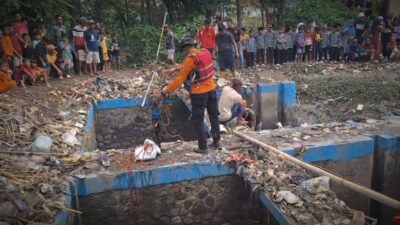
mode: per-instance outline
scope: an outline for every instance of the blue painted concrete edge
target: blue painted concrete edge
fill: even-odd
[[[344,142],[334,143],[318,143],[312,146],[307,146],[307,149],[303,155],[302,160],[309,162],[316,162],[332,160],[335,161],[350,161],[368,155],[373,154],[374,150],[374,139],[369,137],[361,138]],[[281,149],[286,153],[293,156],[296,152],[295,148],[290,147]]]
[[[83,196],[96,193],[113,190],[123,190],[128,189],[131,187],[140,188],[172,183],[195,179],[199,179],[207,177],[227,175],[236,173],[233,168],[224,166],[220,164],[215,164],[208,162],[198,162],[194,163],[177,164],[143,170],[135,170],[131,172],[126,172],[118,174],[91,174],[82,179],[74,178],[77,186],[78,196]]]
[[[143,99],[144,98],[140,98],[134,97],[136,98],[121,98],[104,100],[98,101],[95,105],[95,110],[118,109],[116,108],[129,108],[134,107],[141,106]],[[172,97],[168,98],[164,98],[162,103],[165,104],[173,103],[177,101],[181,101],[176,97]],[[147,106],[151,104],[152,100],[151,98],[147,98],[146,103],[145,101],[145,106]]]
[[[270,84],[257,84],[256,90],[257,88],[257,93],[261,94],[274,93],[279,94],[280,83],[272,83]]]
[[[295,82],[291,82],[287,81],[289,82],[280,82],[280,86],[279,103],[282,107],[286,108],[287,107],[295,107],[296,105],[296,84]]]
[[[376,142],[377,140],[377,145],[375,146],[379,149],[377,150],[392,151],[400,151],[400,137],[396,136],[388,135],[377,135]]]
[[[204,162],[186,163],[171,165],[143,170],[137,170],[130,172],[118,174],[109,174],[104,177],[100,174],[92,174],[83,179],[73,178],[74,182],[77,188],[78,196],[84,196],[97,193],[114,190],[126,190],[131,187],[140,188],[173,183],[210,177],[216,176],[231,175],[235,174],[237,170],[233,167],[229,167],[218,163],[217,164],[206,161]],[[267,208],[278,221],[287,221],[287,219],[273,203],[269,198],[267,194],[262,192],[259,197],[264,206]],[[71,214],[65,211],[62,211],[56,215],[56,224],[61,225],[68,225]],[[68,185],[66,201],[68,207],[72,207],[74,192],[70,186]],[[282,224],[289,224],[287,223],[279,223]]]
[[[184,181],[208,177],[235,174],[235,169],[232,167],[228,167],[206,161],[204,162],[187,163],[170,165],[144,170],[137,170],[129,173],[113,174],[90,174],[84,179],[73,178],[78,191],[78,195],[82,196],[112,190],[123,190],[132,187],[140,188]],[[338,161],[347,161],[373,154],[375,141],[373,138],[365,137],[346,142],[336,143],[322,143],[309,147],[303,157],[303,161],[314,162],[331,160]],[[386,151],[400,151],[400,137],[385,135],[377,135],[378,147]],[[270,211],[280,224],[289,224],[286,216],[282,214],[270,199],[266,193],[263,192],[259,194],[259,198]],[[57,224],[62,225],[68,225],[70,213],[63,211],[56,215]],[[67,188],[66,205],[72,208],[72,196],[74,196],[74,192],[69,185]],[[282,150],[289,154],[293,155],[296,151],[292,148],[286,148]]]
[[[86,121],[85,132],[89,132],[92,128],[94,120],[94,109],[93,104],[89,103],[88,106],[88,108],[87,113],[88,113]]]

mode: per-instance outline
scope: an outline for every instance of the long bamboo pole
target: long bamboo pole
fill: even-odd
[[[347,180],[317,167],[302,161],[278,149],[268,145],[249,136],[244,134],[237,131],[232,132],[239,137],[259,146],[266,150],[279,156],[284,160],[289,161],[302,167],[307,170],[308,170],[320,176],[326,176],[330,178],[334,182],[377,201],[392,208],[396,209],[400,209],[400,201],[389,197],[383,194],[363,186]]]
[[[154,63],[156,64],[158,62],[159,54],[161,48],[161,44],[163,36],[164,28],[166,22],[167,14],[169,13],[165,12],[163,22],[161,29],[160,37],[159,42],[158,48],[157,49],[155,61]],[[157,74],[156,72],[153,72],[153,74],[150,82],[147,88],[144,98],[142,102],[141,107],[144,107],[149,92],[154,79]]]

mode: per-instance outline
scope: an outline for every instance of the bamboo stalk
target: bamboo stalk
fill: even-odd
[[[165,12],[163,22],[161,29],[161,30],[160,36],[159,43],[156,55],[155,64],[158,62],[159,52],[160,52],[161,44],[163,36],[164,28],[166,21],[167,16],[167,12]],[[152,85],[154,79],[157,75],[157,73],[153,71],[153,74],[150,82],[147,88],[144,98],[142,102],[141,107],[144,107],[148,94]]]
[[[400,201],[389,197],[381,193],[375,191],[371,189],[345,179],[324,170],[315,166],[302,161],[294,157],[289,155],[286,153],[255,139],[237,131],[232,132],[239,137],[259,146],[266,150],[279,156],[283,159],[298,165],[320,176],[325,176],[329,177],[332,181],[336,183],[368,197],[377,201],[385,205],[395,209],[400,209]]]

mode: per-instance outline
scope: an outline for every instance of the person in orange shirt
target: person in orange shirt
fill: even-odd
[[[201,50],[195,48],[197,42],[191,38],[186,38],[181,41],[181,47],[186,55],[182,65],[176,68],[163,71],[165,73],[170,73],[177,70],[180,70],[178,76],[172,81],[161,91],[156,92],[154,95],[156,99],[160,101],[166,94],[175,92],[184,82],[190,83],[190,93],[192,108],[192,117],[194,122],[193,126],[197,129],[198,139],[198,148],[194,152],[206,153],[208,149],[207,140],[207,132],[203,129],[205,108],[207,110],[211,125],[211,135],[213,139],[212,148],[221,148],[220,139],[220,133],[218,117],[218,102],[215,89],[216,89],[216,84],[214,80],[214,69],[212,56],[209,51],[205,49]]]
[[[3,61],[1,64],[0,69],[0,94],[3,93],[4,93],[13,88],[16,87],[16,82],[13,80],[11,80],[11,72],[9,69],[9,65],[7,61]]]
[[[3,51],[3,57],[7,62],[11,62],[13,56],[18,56],[16,57],[22,58],[22,56],[14,49],[11,38],[11,26],[5,26],[3,30],[3,35],[0,40],[0,44]]]
[[[215,39],[216,33],[215,28],[211,26],[211,21],[210,19],[206,19],[204,22],[204,26],[202,26],[199,28],[197,36],[200,43],[201,48],[205,48],[209,50],[211,54],[213,54],[215,47]]]

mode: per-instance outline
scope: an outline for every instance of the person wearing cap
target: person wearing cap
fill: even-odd
[[[185,81],[191,82],[190,93],[192,108],[192,118],[194,123],[193,125],[197,130],[198,148],[194,152],[206,153],[208,149],[207,140],[207,132],[203,129],[205,108],[207,110],[211,125],[211,135],[213,139],[212,147],[216,148],[220,148],[220,134],[218,116],[218,105],[216,93],[216,84],[214,80],[214,69],[212,57],[208,50],[195,48],[197,42],[191,38],[184,38],[180,45],[186,56],[182,65],[172,70],[166,70],[162,73],[170,73],[175,70],[179,70],[179,73],[176,78],[160,91],[159,91],[154,94],[157,100],[159,101],[167,94],[172,93],[179,89]]]
[[[214,27],[211,26],[211,21],[210,19],[206,19],[204,22],[204,25],[199,28],[197,35],[198,39],[200,43],[200,47],[203,48],[207,49],[209,50],[211,54],[213,54],[215,47],[215,40],[216,32],[214,28]]]
[[[174,65],[175,63],[175,50],[174,35],[173,33],[167,24],[165,24],[164,27],[165,43],[165,44],[167,51],[167,58],[170,64]]]
[[[222,91],[221,96],[218,103],[218,109],[220,113],[219,119],[220,123],[224,125],[229,127],[233,127],[248,124],[254,130],[256,122],[254,112],[247,108],[247,103],[242,97],[243,89],[243,85],[240,79],[233,79],[232,86],[225,86]]]
[[[362,37],[363,34],[365,30],[369,29],[369,24],[368,20],[363,12],[360,12],[358,17],[355,22],[355,36],[359,42],[361,44],[362,44],[364,40]]]
[[[58,49],[53,44],[49,44],[48,46],[47,44],[47,50],[48,52],[46,57],[49,65],[49,74],[52,75],[57,75],[59,79],[63,79],[64,74],[63,72],[64,68],[61,67],[57,62],[57,53],[56,49]],[[70,78],[70,76],[67,77]]]
[[[233,79],[236,76],[235,57],[239,57],[239,54],[237,46],[235,40],[233,36],[230,32],[227,32],[227,30],[225,26],[219,26],[219,32],[216,36],[216,51],[218,54],[219,65],[222,77],[225,70],[228,69],[231,71]]]
[[[90,76],[97,75],[98,75],[97,68],[97,66],[100,62],[99,51],[99,47],[100,37],[99,32],[96,28],[96,24],[93,20],[89,20],[90,27],[84,32],[85,45],[86,55],[86,62],[90,75]]]
[[[86,29],[87,29],[85,25],[86,23],[86,18],[82,17],[81,19],[80,17],[78,24],[73,28],[72,33],[73,38],[72,42],[72,46],[73,52],[76,58],[76,67],[77,73],[79,76],[83,69],[85,72],[86,57],[85,44],[84,33]]]

